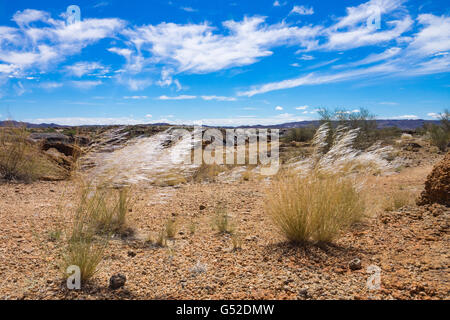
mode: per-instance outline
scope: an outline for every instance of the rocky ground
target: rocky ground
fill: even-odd
[[[199,183],[190,183],[175,187],[163,187],[140,184],[133,188],[133,203],[128,222],[137,232],[132,238],[112,240],[109,244],[106,255],[92,281],[80,291],[70,291],[65,288],[60,267],[61,253],[65,243],[65,231],[69,229],[72,218],[71,214],[76,196],[75,184],[71,181],[41,182],[30,184],[0,184],[0,222],[2,229],[0,236],[0,298],[5,299],[450,299],[449,246],[449,208],[441,205],[409,206],[393,211],[374,210],[368,218],[344,234],[332,245],[309,245],[300,247],[286,243],[264,212],[264,194],[270,191],[265,180],[250,179],[250,181]],[[382,202],[384,198],[395,190],[407,187],[416,198],[424,188],[424,183],[439,155],[425,158],[416,155],[417,151],[407,151],[416,162],[392,175],[375,177],[369,182],[374,191],[372,200]],[[235,228],[235,243],[241,243],[241,249],[234,249],[232,236],[214,231],[212,220],[218,208],[224,204]],[[157,247],[145,241],[160,231],[167,219],[176,219],[177,234],[167,247]],[[368,290],[367,282],[371,274],[366,271],[369,266],[379,267],[381,283],[380,290]],[[117,290],[108,289],[110,276],[119,272],[127,277],[125,286]]]

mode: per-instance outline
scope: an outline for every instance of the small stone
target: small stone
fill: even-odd
[[[352,270],[360,270],[362,268],[361,261],[359,258],[354,258],[356,259],[351,260],[349,264],[349,268]]]
[[[299,290],[299,296],[303,297],[307,297],[308,295],[308,290],[307,288],[303,288]]]
[[[199,210],[203,210],[207,208],[205,207],[207,206],[201,205],[199,206]]]
[[[111,277],[109,281],[109,288],[113,290],[119,289],[120,288],[124,286],[126,281],[126,276],[122,274],[119,273],[112,276]]]

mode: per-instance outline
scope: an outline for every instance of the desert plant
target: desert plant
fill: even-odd
[[[223,207],[218,207],[215,214],[213,218],[213,224],[215,228],[216,229],[221,233],[228,233],[232,234],[234,229],[234,228],[230,220],[230,218],[225,208]]]
[[[362,218],[364,211],[364,202],[359,190],[352,179],[342,176],[313,172],[306,176],[302,176],[292,173],[285,173],[273,182],[266,199],[266,211],[270,216],[275,224],[288,240],[299,243],[309,241],[330,241],[337,237],[340,233],[352,224]]]
[[[437,125],[433,124],[435,125],[431,125],[429,129],[429,133],[431,144],[439,148],[439,150],[444,151],[446,150],[447,146],[450,141],[450,132],[445,130],[445,128],[446,127]]]
[[[8,128],[0,128],[0,175],[9,180],[23,180],[28,182],[37,179],[37,170],[36,155],[38,150],[32,143],[27,140],[28,134],[25,128],[6,127]]]
[[[104,243],[96,243],[93,238],[84,233],[81,238],[79,235],[70,240],[67,246],[63,259],[63,270],[65,275],[68,276],[65,272],[69,266],[74,265],[80,268],[82,282],[89,280],[96,272],[99,264],[103,258],[105,249],[106,247]]]
[[[165,224],[165,233],[168,239],[171,239],[175,237],[177,230],[176,225],[176,221],[173,219],[168,219]]]
[[[104,234],[118,234],[122,235],[130,231],[127,225],[126,216],[129,210],[129,204],[130,202],[128,189],[124,188],[117,190],[104,187],[92,187],[86,186],[84,191],[82,193],[80,206],[77,211],[77,219],[86,223],[94,229],[97,233]]]
[[[290,142],[294,141],[299,142],[307,142],[311,140],[313,138],[316,128],[310,127],[306,127],[304,128],[294,128],[289,130],[283,139],[286,142]]]
[[[231,236],[231,238],[233,246],[233,250],[241,250],[242,248],[242,235],[239,233],[233,233]]]
[[[415,195],[410,191],[408,190],[397,190],[393,192],[392,192],[386,197],[384,202],[383,209],[386,211],[395,211],[405,206],[414,204]]]
[[[335,134],[335,128],[344,127],[351,129],[358,129],[360,133],[356,137],[354,140],[354,145],[359,149],[365,149],[377,139],[377,131],[376,116],[370,113],[369,109],[363,108],[356,110],[350,111],[344,108],[336,109],[333,111],[323,108],[318,111],[322,125],[325,123],[329,125],[329,130],[327,138],[327,144],[324,150],[328,150]]]

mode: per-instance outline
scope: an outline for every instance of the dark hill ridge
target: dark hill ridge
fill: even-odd
[[[437,120],[425,120],[421,119],[405,120],[397,120],[381,119],[376,121],[379,128],[396,127],[402,130],[413,130],[423,126],[425,123],[430,124],[437,124],[440,122]],[[298,128],[312,126],[318,126],[320,122],[317,119],[312,121],[306,121],[292,122],[275,125],[267,125],[239,126],[239,128],[285,128],[283,129],[292,128]],[[71,126],[58,125],[53,123],[47,124],[44,123],[40,124],[36,124],[24,122],[12,121],[0,121],[0,126],[11,126],[11,124],[15,126],[25,126],[28,128],[66,128]],[[167,123],[156,123],[154,124],[148,124],[143,126],[158,125],[171,125]],[[102,127],[101,125],[91,126],[86,125],[81,127]]]

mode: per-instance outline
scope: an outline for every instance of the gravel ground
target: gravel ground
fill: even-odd
[[[66,230],[71,220],[71,207],[75,202],[76,187],[70,182],[40,182],[27,185],[19,184],[0,184],[0,222],[2,226],[0,237],[0,298],[5,299],[450,299],[449,264],[449,208],[440,206],[420,207],[405,207],[398,211],[374,215],[353,228],[331,245],[311,245],[300,247],[287,244],[264,213],[264,195],[268,185],[261,180],[228,183],[189,184],[176,188],[139,185],[133,189],[134,199],[128,222],[137,231],[133,238],[112,240],[94,278],[79,291],[70,291],[65,288],[59,266]],[[427,164],[422,167],[409,168],[394,176],[377,178],[374,183],[380,190],[406,183],[421,190],[426,176],[431,170],[431,165]],[[243,247],[234,251],[231,236],[213,230],[212,218],[220,204],[225,204]],[[176,218],[177,236],[164,248],[151,245],[144,240],[160,231],[166,220]],[[368,290],[366,283],[371,274],[366,271],[371,264],[380,268],[381,286],[380,290]],[[123,288],[114,291],[108,288],[109,278],[116,273],[124,274],[128,280]]]

